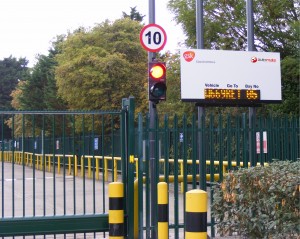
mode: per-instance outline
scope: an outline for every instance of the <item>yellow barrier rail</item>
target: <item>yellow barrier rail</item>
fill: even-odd
[[[87,171],[87,178],[92,178],[93,176],[92,172],[95,170],[95,178],[99,181],[100,170],[102,169],[104,173],[103,181],[108,181],[109,171],[113,174],[113,181],[118,181],[118,161],[121,161],[121,157],[103,156],[96,155],[98,156],[85,155],[80,157],[80,165],[78,165],[78,159],[76,155],[68,154],[34,154],[30,152],[13,151],[3,151],[0,155],[0,161],[13,162],[19,164],[23,164],[31,167],[35,164],[36,169],[42,170],[44,169],[52,173],[53,167],[57,167],[57,173],[60,175],[62,166],[66,167],[68,175],[74,174],[74,176],[78,176],[78,168],[80,168],[82,178]],[[178,159],[179,169],[178,182],[181,182],[181,192],[184,192],[184,185],[183,181],[184,177],[184,171],[185,161],[187,165],[193,165],[193,160],[188,160]],[[227,173],[229,164],[228,161],[222,161],[222,170],[224,176]],[[243,162],[238,163],[233,161],[231,163],[231,167],[243,167]],[[214,174],[214,181],[219,181],[220,175],[218,173]],[[169,181],[174,183],[174,175],[169,175]],[[186,181],[191,182],[193,176],[189,174]],[[219,166],[221,163],[218,161],[214,161],[214,166]],[[175,160],[170,158],[168,162],[174,165]],[[159,162],[165,165],[165,159],[161,158]],[[136,169],[138,169],[138,159],[135,158]],[[211,176],[210,174],[206,174],[206,179],[210,180]],[[108,161],[112,161],[112,167],[110,170]],[[210,165],[211,161],[206,159],[206,165]],[[165,176],[160,176],[159,181],[163,181]],[[100,160],[104,161],[102,167],[100,167]],[[138,170],[136,170],[136,179],[138,176]],[[199,160],[196,160],[196,164],[199,165]],[[196,175],[197,180],[199,180],[199,175]],[[94,159],[95,165],[91,165]],[[268,166],[267,162],[263,165]],[[249,162],[247,166],[251,166]],[[85,165],[87,161],[87,167]]]

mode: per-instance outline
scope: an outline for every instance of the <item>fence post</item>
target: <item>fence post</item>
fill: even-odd
[[[158,239],[168,239],[169,237],[169,227],[168,222],[169,217],[168,202],[168,186],[166,182],[160,182],[157,187],[158,187],[157,191],[158,205]]]
[[[123,183],[119,182],[114,182],[109,184],[109,234],[109,238],[114,239],[123,239],[124,237],[124,207],[123,203],[124,199],[124,188]]]
[[[185,225],[185,238],[188,239],[198,238],[201,239],[207,239],[207,192],[202,190],[196,189],[186,192],[186,199],[185,218],[186,218]]]

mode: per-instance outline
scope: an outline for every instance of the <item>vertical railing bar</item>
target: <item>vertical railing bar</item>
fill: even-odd
[[[272,159],[274,159],[276,156],[275,147],[276,149],[276,143],[274,138],[276,137],[276,131],[274,129],[274,117],[271,117],[270,120],[270,124],[271,140],[270,149],[272,153],[271,158]]]
[[[279,135],[278,131],[279,133],[279,128],[278,128],[279,126],[278,121],[279,123],[279,118],[277,118],[277,121],[274,117],[272,118],[273,130],[272,128],[273,134],[273,142],[275,146],[273,149],[274,154],[273,155],[274,160],[276,158],[280,158],[280,156],[278,152],[280,149],[280,142]]]
[[[179,222],[179,217],[178,192],[179,194],[178,185],[178,122],[177,115],[175,115],[174,118],[174,138],[173,142],[174,148],[174,198],[174,207],[175,225],[175,238],[178,239],[179,235],[179,230],[178,226]]]
[[[82,155],[83,159],[83,214],[86,214],[86,196],[85,194],[86,190],[85,185],[86,187],[85,174],[85,116],[83,113],[82,118],[82,129],[83,145],[83,151]]]
[[[75,116],[76,115],[72,114],[72,126],[73,144],[73,157],[74,161],[73,166],[73,214],[76,215],[76,173],[78,169],[74,167],[77,165],[78,165],[78,161],[77,162],[75,165],[75,160],[78,160],[75,148],[76,147],[75,140],[76,121]],[[76,237],[76,234],[74,234],[74,237]]]
[[[52,134],[53,148],[53,158],[52,162],[53,168],[53,215],[56,215],[56,171],[55,154],[55,149],[56,151],[55,142],[55,128],[56,124],[55,119],[55,115],[53,115],[52,118],[52,128],[53,136]]]
[[[154,132],[155,146],[155,158],[157,162],[155,165],[156,165],[156,168],[155,173],[156,171],[155,180],[155,185],[157,185],[158,184],[160,175],[159,164],[160,157],[159,150],[160,140],[159,142],[160,137],[159,122],[159,118],[157,113],[155,116]],[[157,190],[155,190],[155,197],[157,201]],[[155,204],[156,208],[156,210],[157,212],[157,203]],[[156,217],[157,217],[157,213],[156,213]]]
[[[66,215],[66,161],[65,157],[66,143],[66,138],[65,134],[66,128],[66,122],[65,115],[63,115],[62,119],[63,123],[62,132],[63,139],[62,140],[62,145],[63,163],[63,215]]]
[[[219,176],[220,174],[219,179],[221,182],[223,179],[223,149],[222,145],[223,137],[222,116],[223,115],[219,115],[219,127],[218,125],[219,131],[219,138],[218,142],[219,146]]]
[[[232,165],[231,160],[232,162],[231,155],[231,146],[230,148],[231,144],[231,119],[229,114],[227,114],[226,126],[227,142],[226,141],[227,149],[227,160],[228,164],[227,171],[231,170],[232,166],[231,168]]]
[[[45,149],[45,114],[42,114],[42,146],[43,152],[42,156],[43,164],[43,214],[45,217],[46,213],[46,174],[45,176],[46,166]]]
[[[213,148],[215,144],[213,143],[214,137],[214,118],[213,114],[210,114],[209,130],[210,132],[210,147],[211,145],[210,150],[210,181],[213,182],[214,182],[214,155],[213,157],[214,148]]]
[[[276,119],[278,120],[275,119],[275,123],[276,135],[275,141],[277,142],[276,153],[276,158],[280,159],[281,157],[282,159],[281,151],[282,153],[282,141],[280,136],[281,134],[280,135],[281,129],[281,118]]]
[[[103,192],[102,196],[103,206],[103,213],[107,212],[106,211],[105,206],[106,206],[105,199],[106,195],[105,188],[105,179],[104,158],[104,129],[105,131],[104,124],[104,117],[105,116],[101,115],[101,153],[102,157],[101,164],[100,164],[102,168],[102,188]]]
[[[289,160],[289,143],[288,136],[289,132],[288,127],[288,119],[286,115],[284,118],[284,131],[283,129],[284,137],[284,153],[285,157],[284,158],[285,160]]]
[[[289,155],[289,160],[293,160],[294,156],[293,158],[294,155],[293,154],[294,142],[292,141],[293,137],[293,131],[292,133],[293,125],[292,120],[290,117],[288,120],[288,130],[289,134],[288,132],[289,149],[288,151]]]
[[[196,189],[197,185],[197,168],[200,168],[198,167],[197,166],[197,141],[196,118],[195,114],[193,114],[192,119],[192,169],[193,179],[192,186],[193,184],[193,189]]]
[[[35,181],[36,159],[36,154],[35,156],[36,150],[36,143],[35,126],[35,115],[32,115],[32,127],[33,143],[33,154],[32,158],[33,162],[32,166],[33,170],[33,216],[35,216],[36,212],[35,208],[36,208],[35,198],[36,194],[36,190],[35,186],[36,180]]]
[[[264,124],[263,119],[260,115],[259,119],[259,123],[260,131],[259,129],[260,135],[260,152],[261,152],[259,156],[260,156],[259,159],[260,165],[264,165],[264,159],[263,144],[263,138]]]
[[[121,142],[122,148],[121,146],[122,170],[122,183],[124,183],[124,186],[127,182],[128,177],[127,174],[127,152],[128,154],[127,149],[127,121],[126,117],[127,111],[126,113],[126,108],[123,106],[122,110],[120,116],[119,114],[121,125]],[[127,203],[128,202],[124,201],[124,212],[127,213]],[[126,187],[124,187],[124,195],[127,195]],[[103,131],[104,133],[104,129],[103,127]]]
[[[281,128],[280,129],[281,125],[281,119],[280,117],[276,118],[278,119],[274,118],[274,127],[275,125],[274,129],[276,133],[276,135],[275,139],[274,139],[277,145],[276,149],[275,147],[274,150],[275,152],[276,150],[276,154],[275,158],[278,159],[279,159],[283,156],[281,155],[282,149],[282,141],[280,136]]]
[[[300,157],[300,134],[298,133],[300,129],[300,123],[299,118],[295,117],[294,120],[295,127],[298,129],[295,131],[294,132],[296,140],[296,142],[295,142],[297,147],[296,148],[296,152],[295,150],[296,156],[296,157]],[[295,161],[297,160],[295,157]]]
[[[256,115],[252,115],[249,117],[253,117],[252,118],[251,122],[254,122],[253,127],[254,128],[250,128],[251,134],[251,141],[254,142],[255,142],[256,139],[254,138],[256,137],[255,133],[258,127],[257,128]],[[251,152],[252,150],[253,163],[252,161],[253,166],[257,164],[258,160],[256,156],[256,152],[255,147],[256,147],[255,143],[253,143],[249,145],[252,145]],[[251,162],[250,163],[251,165]]]
[[[168,115],[165,115],[164,118],[164,157],[165,161],[164,163],[165,177],[165,181],[168,185],[169,188],[169,172],[170,174],[169,165],[169,156],[170,158],[169,147],[170,143],[169,142],[169,131],[170,133],[169,127],[168,120],[169,122]]]
[[[186,114],[184,114],[183,119],[183,164],[182,164],[184,168],[183,173],[184,175],[183,180],[183,184],[184,190],[182,191],[184,195],[188,191],[187,176],[188,172],[187,155],[187,142],[188,138],[187,121]],[[183,196],[183,206],[182,210],[183,216],[183,222],[187,221],[186,220],[186,216],[185,212],[186,204],[185,196]]]
[[[281,121],[281,126],[280,124],[281,130],[281,137],[282,145],[281,160],[286,160],[285,147],[285,134],[286,136],[285,132],[286,128],[285,130],[285,117],[283,117]]]
[[[297,118],[293,117],[291,119],[291,125],[292,123],[291,128],[292,128],[291,131],[292,133],[291,138],[291,142],[293,142],[293,146],[292,147],[293,150],[292,159],[294,163],[297,159],[297,146],[298,146],[297,142],[297,138],[296,134],[298,134],[295,132],[299,132],[299,128],[298,130],[296,124],[296,119]]]
[[[4,196],[4,190],[5,192],[4,185],[4,181],[5,177],[4,172],[4,114],[1,114],[1,153],[2,163],[1,161],[2,166],[1,171],[2,169],[2,177],[1,184],[2,192],[1,211],[2,217],[3,219],[5,215],[4,210],[5,203]]]
[[[198,152],[199,158],[199,168],[200,182],[199,187],[200,185],[200,189],[206,190],[206,155],[206,143],[205,145],[206,137],[206,133],[205,129],[206,127],[205,120],[206,118],[204,112],[202,115],[199,111],[198,114],[198,131],[199,129],[198,134],[199,140],[201,140],[202,141],[197,143],[202,143],[198,146],[202,145]]]
[[[240,145],[241,138],[240,131],[241,127],[240,126],[240,116],[236,116],[236,121],[235,128],[236,136],[235,134],[237,148],[236,149],[236,163],[237,167],[240,167],[240,156],[241,158]]]
[[[23,217],[25,217],[25,197],[26,199],[25,194],[25,166],[24,149],[24,143],[25,131],[24,114],[22,114],[22,175],[23,183],[22,181],[23,187],[22,186],[23,193],[22,191],[23,197]]]
[[[146,166],[146,238],[150,238],[151,227],[150,224],[151,219],[150,216],[150,182],[149,178],[150,172],[150,166],[149,168],[150,160],[149,138],[150,132],[150,118],[149,114],[147,114],[146,121],[146,138],[147,142],[146,143],[146,160],[145,158]]]
[[[14,173],[15,169],[14,167],[15,161],[14,162],[15,158],[15,131],[14,133],[15,128],[14,123],[15,125],[15,116],[13,113],[12,120],[12,144],[13,142],[12,149],[12,217],[16,216],[15,215],[15,197],[14,193],[15,189],[15,183],[14,181],[15,177]]]
[[[143,187],[144,163],[145,158],[143,156],[143,118],[141,113],[139,113],[138,116],[138,168],[135,170],[138,170],[138,220],[138,226],[139,224],[138,231],[139,239],[143,239],[144,238],[143,233],[143,221],[144,215],[143,211],[144,205],[143,195],[144,195],[143,191]],[[123,170],[122,173],[124,173]]]
[[[73,160],[74,158],[73,167],[73,215],[76,215],[76,173],[78,169],[79,168],[75,168],[75,166],[78,167],[78,159],[75,147],[76,147],[75,140],[76,139],[75,132],[76,127],[75,124],[76,120],[75,119],[75,114],[73,114],[71,115],[72,127],[72,136],[73,140],[72,142]],[[75,239],[76,239],[77,235],[75,232],[73,235]],[[76,160],[76,164],[75,162]]]
[[[95,159],[95,147],[93,143],[92,155],[92,159],[93,165],[92,163],[93,171],[93,212],[95,215],[96,211],[96,198],[95,187],[96,189],[95,180],[95,166],[96,168]],[[96,115],[92,114],[92,138],[94,143],[95,139],[95,131],[94,133],[95,116]]]
[[[111,115],[111,138],[112,146],[111,144],[112,150],[112,163],[111,161],[112,165],[111,163],[112,169],[112,181],[114,182],[116,180],[114,176],[115,175],[114,160],[115,155],[114,152],[114,119],[112,113]]]
[[[270,125],[270,116],[268,116],[270,115],[266,116],[266,124],[267,140],[267,145],[268,153],[266,155],[266,161],[268,164],[271,160],[270,159],[270,150],[269,146],[270,146],[271,137],[270,132],[271,134]]]
[[[210,154],[210,181],[212,186],[213,184],[214,186],[214,180],[215,182],[214,176],[215,172],[214,159],[214,145],[216,145],[212,142],[214,142],[214,115],[212,114],[210,114],[209,130],[210,138]],[[214,218],[211,214],[211,236],[214,236],[215,234],[214,226],[215,222]],[[210,205],[214,204],[213,203],[213,196],[214,194],[213,187],[211,186],[210,189]]]
[[[279,159],[283,160],[284,158],[284,136],[283,138],[284,134],[284,118],[282,118],[280,119],[279,130],[280,130],[279,133],[279,138],[281,143],[280,152],[280,157]]]
[[[275,140],[276,136],[276,132],[275,127],[274,117],[272,115],[270,124],[271,140],[271,147],[270,149],[272,153],[271,158],[272,159],[276,158],[276,149],[278,146]]]

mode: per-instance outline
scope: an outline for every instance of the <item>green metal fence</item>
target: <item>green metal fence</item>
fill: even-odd
[[[41,235],[51,235],[55,237],[60,235],[65,238],[69,234],[74,237],[86,238],[96,238],[107,234],[109,229],[108,218],[108,202],[107,191],[108,183],[116,180],[123,181],[124,177],[115,178],[113,162],[116,156],[121,159],[125,158],[125,120],[126,112],[122,110],[117,112],[0,112],[0,137],[1,141],[0,164],[0,178],[1,182],[0,195],[0,237],[14,236]],[[119,167],[120,173],[124,167]],[[9,139],[3,135],[10,135]]]
[[[156,184],[161,181],[167,182],[169,191],[169,232],[175,239],[183,238],[185,217],[185,192],[191,189],[199,188],[199,180],[205,180],[211,206],[213,199],[212,185],[220,182],[226,173],[237,168],[250,166],[250,151],[253,156],[253,164],[266,165],[274,159],[296,161],[300,156],[299,139],[299,118],[284,118],[264,117],[255,119],[255,125],[250,129],[248,124],[249,120],[246,114],[237,117],[216,115],[208,115],[201,120],[202,127],[198,128],[198,120],[196,116],[179,118],[175,116],[157,116],[154,126],[150,128],[149,117],[139,114],[135,122],[134,98],[123,99],[122,111],[113,112],[1,112],[0,137],[1,142],[0,163],[1,183],[0,194],[0,237],[35,235],[46,235],[95,238],[108,237],[108,204],[107,187],[109,182],[116,181],[124,182],[126,234],[128,238],[150,238],[152,232],[157,233],[157,225],[152,225],[151,216],[157,207],[151,209],[151,198],[155,192],[151,191],[151,184],[150,150],[150,134],[155,139],[154,154],[156,176],[154,180]],[[208,207],[208,226],[210,235],[215,236],[214,220]],[[204,137],[203,152],[199,153],[198,134]],[[200,163],[205,169],[206,175],[199,175]],[[254,148],[248,148],[250,139]]]
[[[249,129],[249,120],[246,114],[239,116],[222,116],[208,115],[201,120],[202,127],[198,129],[198,123],[195,116],[190,118],[183,116],[181,120],[176,116],[171,118],[167,116],[157,117],[154,128],[149,128],[149,118],[139,115],[138,124],[138,182],[144,182],[138,184],[139,198],[138,202],[139,212],[139,226],[140,238],[150,238],[153,228],[157,225],[151,225],[151,207],[150,202],[152,193],[150,177],[151,173],[149,148],[150,132],[154,133],[155,142],[156,179],[155,183],[163,181],[168,183],[169,191],[169,233],[176,238],[183,238],[184,234],[185,220],[184,210],[185,206],[184,194],[189,190],[199,188],[199,179],[207,181],[206,186],[210,200],[209,206],[213,204],[213,192],[210,185],[219,183],[226,173],[239,167],[250,167],[249,155],[252,150],[254,165],[266,165],[275,159],[296,161],[300,156],[299,143],[300,139],[299,126],[299,119],[295,117],[290,118],[258,117],[254,126]],[[208,219],[209,235],[215,236],[214,226],[215,222],[208,208]],[[203,135],[204,141],[204,151],[200,154],[203,158],[199,160],[198,143],[198,137],[199,133]],[[206,175],[199,175],[200,163],[204,163]],[[253,141],[254,148],[249,149],[249,140]]]

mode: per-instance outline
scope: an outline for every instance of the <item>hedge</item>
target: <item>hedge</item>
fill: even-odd
[[[236,171],[228,173],[221,184],[213,188],[214,201],[212,208],[213,215],[217,224],[217,231],[221,236],[228,235],[239,235],[248,238],[300,238],[300,208],[299,202],[300,180],[300,161],[293,162],[285,161],[276,161],[265,167],[240,168]]]

